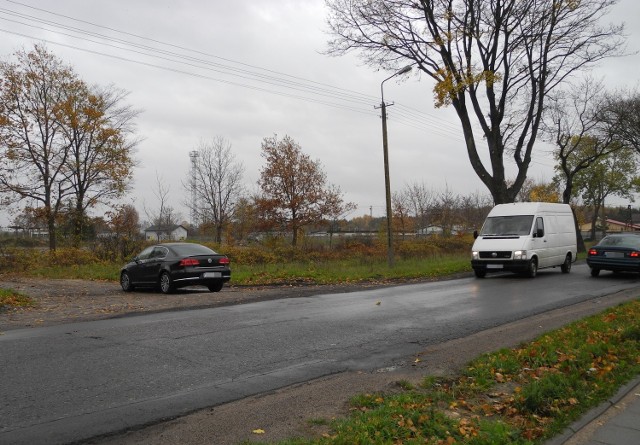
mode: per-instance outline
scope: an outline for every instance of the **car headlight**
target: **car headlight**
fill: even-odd
[[[514,251],[513,259],[516,260],[523,260],[527,259],[527,251],[525,250],[517,250],[519,251]]]
[[[475,260],[479,259],[479,252],[477,251],[472,251],[472,259]]]

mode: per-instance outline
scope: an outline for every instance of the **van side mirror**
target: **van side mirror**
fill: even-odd
[[[544,235],[544,229],[542,228],[537,228],[534,236],[540,238],[542,238]]]
[[[478,231],[476,230],[474,230],[473,235],[474,239],[477,239],[478,235]]]

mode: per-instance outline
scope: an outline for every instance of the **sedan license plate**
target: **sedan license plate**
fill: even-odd
[[[203,273],[203,278],[219,278],[222,276],[221,272],[207,272]]]
[[[503,267],[503,265],[501,264],[487,264],[487,269],[502,269]]]
[[[607,258],[622,258],[624,257],[624,253],[622,252],[611,252],[609,251],[604,253]]]

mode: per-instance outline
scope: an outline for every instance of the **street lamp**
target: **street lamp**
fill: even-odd
[[[391,196],[390,185],[388,148],[386,104],[384,98],[383,86],[386,81],[398,75],[402,75],[412,70],[412,66],[408,65],[382,81],[380,86],[381,92],[382,127],[384,166],[385,182],[386,211],[387,227],[387,258],[389,267],[393,266],[394,262],[394,255],[392,237],[392,217]]]

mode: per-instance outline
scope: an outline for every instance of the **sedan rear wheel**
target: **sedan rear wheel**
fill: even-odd
[[[134,286],[132,285],[130,277],[128,273],[129,272],[123,271],[121,274],[120,279],[120,283],[123,290],[123,291],[128,292],[134,290]]]
[[[600,273],[600,269],[594,268],[592,268],[590,272],[592,277],[597,277]]]
[[[223,282],[221,280],[220,282],[216,282],[208,285],[207,288],[208,286],[209,291],[214,292],[219,292],[222,290],[223,286]]]
[[[162,293],[167,294],[172,293],[174,289],[174,288],[171,277],[170,277],[169,273],[165,272],[163,272],[160,277],[159,284],[160,282],[160,289]]]

